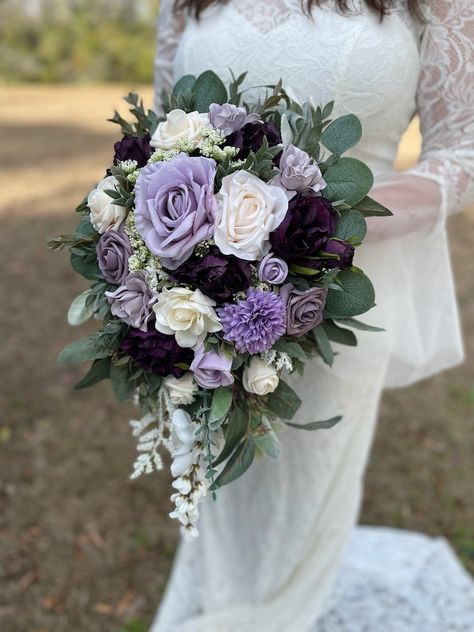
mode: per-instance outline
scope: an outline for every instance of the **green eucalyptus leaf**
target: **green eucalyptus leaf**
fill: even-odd
[[[197,78],[193,75],[185,75],[179,79],[179,80],[175,85],[173,89],[172,93],[176,98],[180,95],[184,95],[192,90],[194,86]]]
[[[362,243],[367,233],[367,224],[362,214],[355,210],[347,210],[343,211],[340,211],[334,236],[335,237],[345,241],[353,240],[357,244]]]
[[[88,301],[88,298],[91,294],[91,289],[88,289],[74,299],[68,311],[67,318],[68,324],[72,326],[77,326],[87,321],[95,312],[95,301]]]
[[[357,339],[354,333],[350,330],[339,327],[333,321],[329,320],[325,320],[322,325],[330,341],[349,346],[357,346]]]
[[[266,403],[266,408],[277,417],[285,419],[291,419],[295,414],[301,405],[301,400],[294,390],[282,380],[280,379],[278,386],[275,391],[267,396]]]
[[[89,387],[99,382],[104,379],[108,378],[110,373],[111,360],[110,356],[105,358],[95,359],[88,372],[75,386],[76,390]]]
[[[232,386],[228,386],[222,387],[222,386],[215,389],[213,393],[210,415],[209,416],[209,423],[214,431],[220,424],[216,426],[216,422],[222,422],[228,413],[232,403],[232,397],[233,391]]]
[[[326,316],[333,319],[348,318],[362,314],[374,307],[375,303],[375,293],[374,288],[369,278],[360,270],[349,269],[340,272],[338,276],[338,282],[344,291],[335,291],[329,288],[326,304]]]
[[[224,84],[217,74],[211,70],[207,70],[200,75],[196,80],[193,87],[193,107],[199,112],[203,113],[208,112],[210,104],[215,103],[222,104],[226,102],[228,97],[226,88]]]
[[[114,394],[116,398],[119,402],[122,402],[129,398],[133,393],[136,386],[134,380],[129,380],[128,377],[129,377],[127,368],[115,365],[110,366],[110,377]]]
[[[253,438],[251,435],[247,435],[244,440],[238,446],[226,463],[222,471],[215,481],[216,487],[221,487],[232,482],[241,476],[250,466],[255,456],[255,443]]]
[[[323,429],[327,429],[331,428],[337,424],[338,422],[342,420],[342,416],[336,416],[336,417],[323,421],[311,422],[307,424],[299,424],[295,423],[285,422],[287,425],[298,429],[310,431]]]
[[[392,216],[393,214],[389,209],[377,202],[369,196],[366,196],[356,204],[352,207],[366,217],[375,216]]]
[[[96,280],[99,275],[101,274],[96,259],[94,260],[92,253],[80,253],[74,249],[71,252],[70,262],[73,269],[88,280]]]
[[[337,322],[357,330],[372,332],[381,332],[385,331],[384,329],[366,324],[353,318],[349,318],[339,319],[338,317]]]
[[[353,113],[340,117],[331,122],[321,135],[321,142],[327,149],[333,153],[341,154],[358,144],[362,136],[362,126],[359,119]]]
[[[94,359],[103,358],[109,355],[108,351],[101,351],[97,350],[93,339],[90,337],[73,342],[68,345],[59,353],[58,360],[59,364],[75,364]]]
[[[225,427],[225,442],[221,452],[213,463],[213,466],[217,466],[228,458],[246,434],[248,429],[249,421],[249,416],[243,409],[236,405],[232,410],[228,422]]]
[[[332,201],[343,200],[350,206],[354,206],[364,198],[373,186],[373,175],[370,169],[362,162],[353,158],[344,157],[338,159],[336,163],[328,167],[324,173],[324,178],[327,185],[324,191],[325,197]]]
[[[263,418],[261,423],[257,427],[252,436],[253,436],[256,446],[261,452],[272,458],[278,458],[280,454],[280,444],[278,439],[269,422]]]
[[[321,356],[323,360],[327,365],[332,366],[334,359],[334,353],[332,349],[330,340],[327,333],[322,324],[313,329],[312,332],[314,338],[316,342]]]

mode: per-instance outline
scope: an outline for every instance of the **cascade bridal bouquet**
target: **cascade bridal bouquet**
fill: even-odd
[[[266,88],[260,101],[249,104],[243,101],[242,74],[226,87],[216,74],[208,70],[198,77],[184,76],[164,99],[164,116],[146,110],[135,94],[127,97],[135,123],[124,120],[117,112],[111,120],[121,126],[123,138],[115,144],[115,154],[104,178],[77,208],[81,220],[73,234],[52,239],[51,248],[69,248],[72,268],[91,282],[90,287],[73,301],[68,314],[69,324],[79,325],[92,316],[101,324],[95,334],[67,346],[58,356],[61,363],[93,362],[88,373],[76,386],[83,389],[109,377],[119,402],[135,395],[142,411],[142,419],[129,422],[138,441],[138,454],[132,478],[162,467],[161,448],[171,452],[174,512],[185,532],[195,536],[199,500],[209,491],[215,496],[218,489],[245,473],[258,453],[277,458],[279,451],[278,428],[285,424],[305,431],[333,427],[342,417],[298,424],[291,421],[302,402],[284,379],[285,374],[304,371],[305,361],[318,354],[329,366],[335,358],[331,342],[356,345],[353,329],[372,329],[354,318],[374,307],[374,289],[368,277],[353,264],[354,252],[367,235],[365,216],[392,214],[368,196],[374,180],[368,167],[357,159],[341,156],[359,142],[363,130],[357,117],[351,114],[330,120],[334,103],[319,108],[309,102],[300,105],[288,96],[281,83]]]

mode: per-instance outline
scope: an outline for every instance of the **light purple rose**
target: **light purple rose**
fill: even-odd
[[[141,170],[135,188],[135,221],[137,229],[150,251],[161,259],[164,266],[173,270],[190,257],[196,244],[212,237],[217,210],[217,204],[213,194],[216,165],[214,160],[203,157],[190,157],[185,154],[180,154],[169,161],[150,164]]]
[[[128,260],[132,253],[132,249],[128,238],[121,225],[118,231],[111,229],[103,233],[97,244],[96,250],[97,254],[98,265],[105,280],[110,283],[119,285],[123,283],[128,273]]]
[[[288,335],[300,336],[306,333],[321,323],[323,319],[323,313],[326,302],[328,289],[324,287],[313,287],[304,291],[295,289],[293,285],[289,283],[283,286],[280,291],[280,295],[284,300],[286,307],[286,327]]]
[[[147,332],[148,322],[154,314],[152,310],[152,305],[157,299],[158,295],[149,288],[143,275],[139,273],[131,273],[126,278],[123,284],[115,291],[105,293],[111,305],[111,310],[112,314],[118,317],[126,323],[144,332]]]
[[[282,284],[288,275],[288,266],[285,261],[271,253],[269,253],[258,263],[258,277],[261,281],[272,284]]]
[[[190,366],[190,371],[194,373],[194,378],[201,387],[208,389],[214,389],[223,386],[228,386],[234,382],[234,378],[231,372],[232,362],[232,358],[212,351],[205,352],[203,344],[196,351],[194,359]]]
[[[258,123],[262,121],[259,115],[255,113],[247,114],[245,107],[239,107],[235,105],[227,103],[220,105],[214,102],[209,108],[210,122],[211,126],[220,130],[227,136],[239,130],[248,123]]]
[[[273,184],[278,184],[290,192],[288,196],[290,200],[294,196],[296,191],[307,189],[311,189],[317,193],[326,187],[326,183],[323,178],[318,165],[313,163],[310,157],[306,152],[295,146],[290,144],[283,149],[279,165],[280,172],[272,181]]]

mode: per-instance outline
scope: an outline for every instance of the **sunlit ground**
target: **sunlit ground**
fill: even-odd
[[[2,453],[0,499],[0,549],[2,586],[0,593],[0,629],[9,632],[109,632],[145,630],[163,591],[176,540],[176,528],[167,517],[169,487],[166,473],[132,483],[128,479],[135,449],[126,423],[134,409],[115,405],[107,383],[90,391],[74,392],[72,388],[84,369],[57,367],[54,360],[60,347],[91,330],[88,325],[75,332],[66,325],[65,314],[71,299],[86,287],[86,282],[70,270],[65,254],[48,252],[44,243],[54,235],[72,230],[76,218],[72,210],[109,164],[119,128],[104,121],[121,102],[122,86],[100,87],[40,87],[0,88],[0,239],[2,262],[0,440]],[[465,214],[450,221],[451,242],[469,360],[468,364],[410,388],[386,395],[367,484],[363,521],[414,529],[449,538],[467,565],[474,569],[474,510],[471,502],[474,404],[474,265],[472,261],[474,214]],[[398,165],[406,166],[415,160],[420,146],[419,133],[414,125],[403,140]],[[150,104],[151,89],[140,90]]]

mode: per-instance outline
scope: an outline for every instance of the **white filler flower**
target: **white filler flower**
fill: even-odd
[[[265,396],[272,392],[277,388],[279,381],[278,372],[275,366],[266,364],[260,357],[254,356],[250,361],[249,365],[245,367],[243,374],[243,385],[246,391],[261,396]]]
[[[167,114],[166,120],[160,123],[152,137],[150,144],[157,150],[166,151],[173,150],[181,141],[187,141],[191,148],[195,148],[203,140],[203,136],[202,132],[203,128],[209,125],[209,115],[195,111],[187,113],[179,109],[174,109]]]
[[[101,234],[110,229],[118,230],[119,226],[124,220],[127,214],[126,208],[113,203],[113,199],[104,190],[113,190],[118,185],[116,178],[112,176],[108,176],[99,183],[96,188],[90,192],[87,200],[87,204],[90,210],[90,219],[94,228]]]

